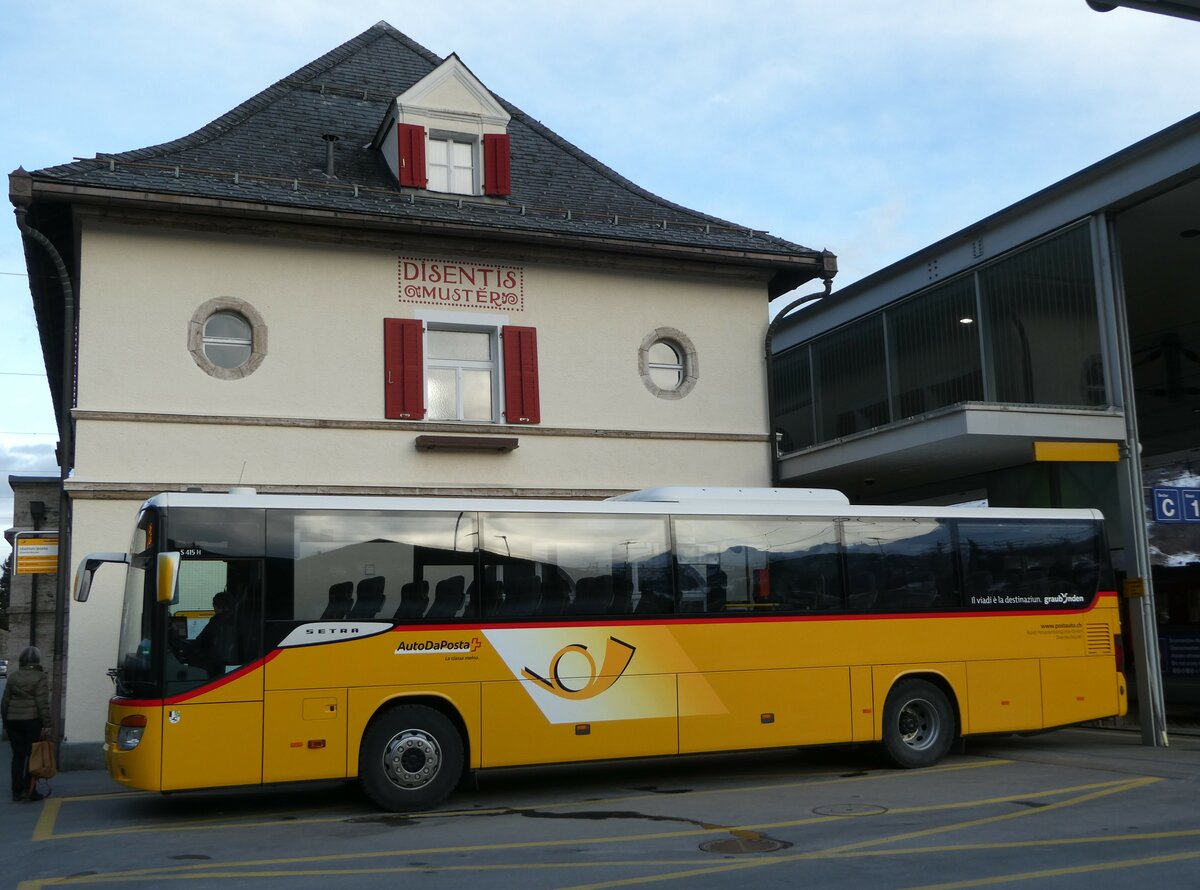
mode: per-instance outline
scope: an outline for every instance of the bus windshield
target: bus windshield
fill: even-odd
[[[147,607],[147,599],[151,596],[154,576],[152,568],[154,558],[156,517],[151,511],[143,511],[132,538],[130,550],[130,563],[127,571],[118,648],[117,666],[113,674],[117,688],[117,694],[123,697],[154,696],[156,689],[152,667],[153,646],[152,619],[153,611]]]

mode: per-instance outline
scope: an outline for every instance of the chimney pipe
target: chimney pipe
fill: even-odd
[[[327,149],[326,152],[326,167],[325,174],[329,177],[334,177],[334,143],[339,140],[339,136],[332,134],[323,134],[321,138],[326,142]]]

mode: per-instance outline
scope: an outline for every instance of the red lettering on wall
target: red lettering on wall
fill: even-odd
[[[498,309],[518,312],[524,310],[524,269],[518,266],[485,265],[411,257],[398,257],[398,302],[431,305],[451,305],[472,308]]]

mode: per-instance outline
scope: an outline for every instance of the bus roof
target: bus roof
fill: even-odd
[[[938,517],[1008,519],[1103,519],[1101,512],[1089,509],[1020,508],[865,505],[851,505],[843,493],[826,489],[785,489],[721,487],[660,487],[641,490],[605,500],[543,499],[508,497],[370,496],[259,494],[253,489],[239,488],[226,493],[175,492],[158,494],[144,502],[146,507],[308,510],[416,511],[443,512],[447,511],[533,513],[655,514],[660,513],[699,515],[933,518]]]

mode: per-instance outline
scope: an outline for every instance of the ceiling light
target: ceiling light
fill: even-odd
[[[964,316],[959,319],[959,323],[965,325],[969,325],[974,323],[975,319],[969,316]]]

